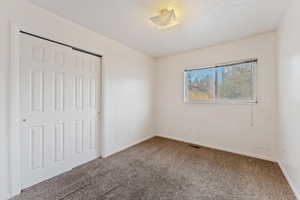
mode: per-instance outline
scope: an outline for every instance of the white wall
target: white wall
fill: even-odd
[[[282,20],[278,33],[278,47],[279,71],[278,75],[279,79],[279,111],[280,129],[278,138],[280,159],[279,157],[281,166],[286,174],[299,199],[300,199],[300,135],[299,131],[300,119],[300,45],[300,26],[299,22],[300,18],[300,0],[293,0],[290,8]]]
[[[277,129],[277,83],[276,50],[276,33],[267,33],[265,34],[256,36],[203,49],[189,52],[173,56],[161,58],[157,60],[158,63],[156,71],[156,98],[155,115],[156,123],[155,127],[156,133],[162,136],[186,141],[202,145],[271,160],[276,160],[274,146],[274,139]],[[257,92],[259,104],[253,106],[253,111],[254,127],[251,127],[251,106],[247,105],[209,104],[184,104],[183,99],[183,73],[184,69],[191,68],[203,67],[215,64],[251,58],[258,58],[258,82]]]
[[[152,105],[153,70],[154,60],[151,58],[91,31],[78,25],[54,15],[23,0],[0,0],[0,51],[1,55],[0,64],[0,143],[0,199],[7,195],[10,189],[7,180],[8,173],[7,168],[8,159],[6,147],[8,135],[7,129],[8,109],[7,111],[8,99],[7,79],[9,66],[10,36],[10,30],[9,21],[11,20],[22,26],[23,30],[40,35],[84,49],[104,55],[104,142],[104,156],[109,155],[126,147],[152,136],[152,123],[153,119],[152,110]]]

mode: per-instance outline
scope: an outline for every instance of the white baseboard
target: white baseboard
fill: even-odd
[[[154,137],[156,136],[154,135],[150,135],[152,136],[148,136],[144,138],[134,142],[130,144],[120,148],[114,151],[107,154],[103,155],[103,158],[107,157],[122,151],[137,144],[141,143]]]
[[[180,141],[197,145],[213,149],[219,150],[236,154],[251,157],[256,158],[273,162],[278,162],[275,159],[267,157],[267,156],[262,155],[253,153],[245,152],[238,151],[231,149],[220,147],[204,144],[199,143],[195,143],[195,141],[188,140],[174,137],[173,136],[163,135],[157,134],[157,136],[161,137],[175,140]]]
[[[21,190],[19,191],[14,191],[14,192],[9,194],[7,199],[14,197],[20,194],[21,194]]]
[[[287,171],[287,170],[282,162],[279,161],[278,163],[280,167],[283,172],[283,173],[292,189],[297,199],[300,200],[300,191],[298,191],[294,184],[293,183],[293,182]]]

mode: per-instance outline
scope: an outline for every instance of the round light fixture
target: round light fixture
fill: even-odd
[[[169,28],[170,27],[174,26],[178,24],[177,18],[174,9],[164,9],[160,11],[159,15],[155,16],[150,18],[151,21],[161,29]]]

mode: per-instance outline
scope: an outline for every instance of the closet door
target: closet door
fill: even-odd
[[[25,188],[72,169],[78,165],[99,157],[97,145],[98,134],[97,127],[98,89],[99,78],[98,71],[100,67],[100,58],[89,56],[75,51],[71,48],[45,40],[22,34],[21,38],[20,81],[20,94],[21,114],[22,118],[21,125],[22,172],[22,188]]]
[[[100,102],[99,98],[100,94],[100,74],[101,62],[100,58],[89,54],[84,53],[80,51],[73,50],[74,60],[73,71],[71,75],[72,88],[71,103],[71,113],[72,117],[71,126],[71,131],[74,135],[74,141],[72,151],[73,151],[75,166],[85,163],[99,157],[99,130],[99,126],[98,128],[100,112],[99,108]]]

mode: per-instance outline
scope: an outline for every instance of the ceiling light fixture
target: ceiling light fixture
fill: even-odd
[[[168,28],[172,26],[174,26],[178,24],[177,18],[174,9],[165,9],[161,10],[159,15],[155,16],[150,18],[151,21],[160,28],[163,29]]]

